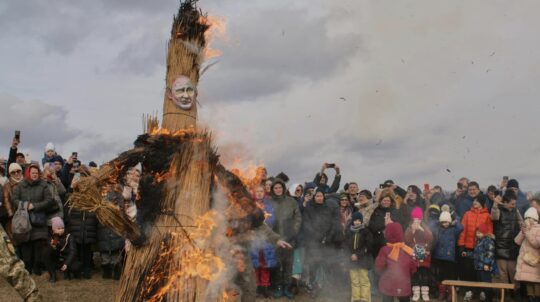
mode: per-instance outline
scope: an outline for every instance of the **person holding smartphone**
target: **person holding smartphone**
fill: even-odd
[[[319,190],[326,194],[329,193],[334,193],[338,191],[340,184],[341,177],[340,170],[339,166],[333,163],[324,163],[321,168],[321,171],[317,173],[315,177],[313,182],[317,185],[318,189]],[[331,186],[328,186],[328,177],[325,171],[327,169],[334,169],[336,174],[333,181]]]

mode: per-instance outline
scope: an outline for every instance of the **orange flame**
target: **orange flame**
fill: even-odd
[[[204,57],[207,59],[218,57],[222,55],[221,51],[217,49],[212,49],[211,45],[215,38],[219,38],[223,40],[227,40],[226,33],[226,18],[212,15],[206,16],[200,16],[200,22],[209,25],[210,27],[205,33],[205,39],[207,42],[207,46],[204,53]]]

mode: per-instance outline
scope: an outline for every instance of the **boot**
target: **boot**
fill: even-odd
[[[413,286],[412,289],[413,296],[412,297],[412,301],[419,301],[420,297],[420,287],[418,286]]]
[[[439,300],[441,301],[446,300],[447,294],[447,289],[445,285],[439,284],[438,287],[439,292],[438,299]]]
[[[283,295],[289,299],[294,299],[295,295],[289,290],[289,286],[285,286],[287,287],[284,287]]]
[[[49,282],[52,283],[56,283],[56,271],[52,269],[50,269],[49,271],[48,269],[49,277]]]
[[[102,278],[105,279],[111,279],[112,277],[112,272],[111,265],[109,264],[105,264],[107,265],[102,265]]]
[[[422,300],[426,302],[429,301],[430,301],[429,294],[429,286],[422,286],[421,289],[422,296]]]
[[[276,298],[280,298],[283,297],[283,288],[282,286],[278,286],[277,285],[276,290],[273,295],[275,299]]]
[[[113,279],[116,280],[120,280],[122,272],[122,268],[120,264],[115,264],[117,265],[114,265],[113,275]]]

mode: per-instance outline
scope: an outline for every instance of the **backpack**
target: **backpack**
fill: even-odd
[[[19,202],[18,208],[14,214],[12,220],[12,233],[13,239],[17,244],[27,242],[30,240],[30,235],[32,228],[29,217],[29,214],[27,208],[27,203]]]

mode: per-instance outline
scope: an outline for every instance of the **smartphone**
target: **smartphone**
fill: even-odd
[[[17,130],[16,129],[15,134],[14,138],[18,140],[20,140],[20,130]]]
[[[331,163],[326,166],[329,168],[335,168],[335,163]]]
[[[424,184],[424,191],[430,191],[430,185],[428,184]]]

